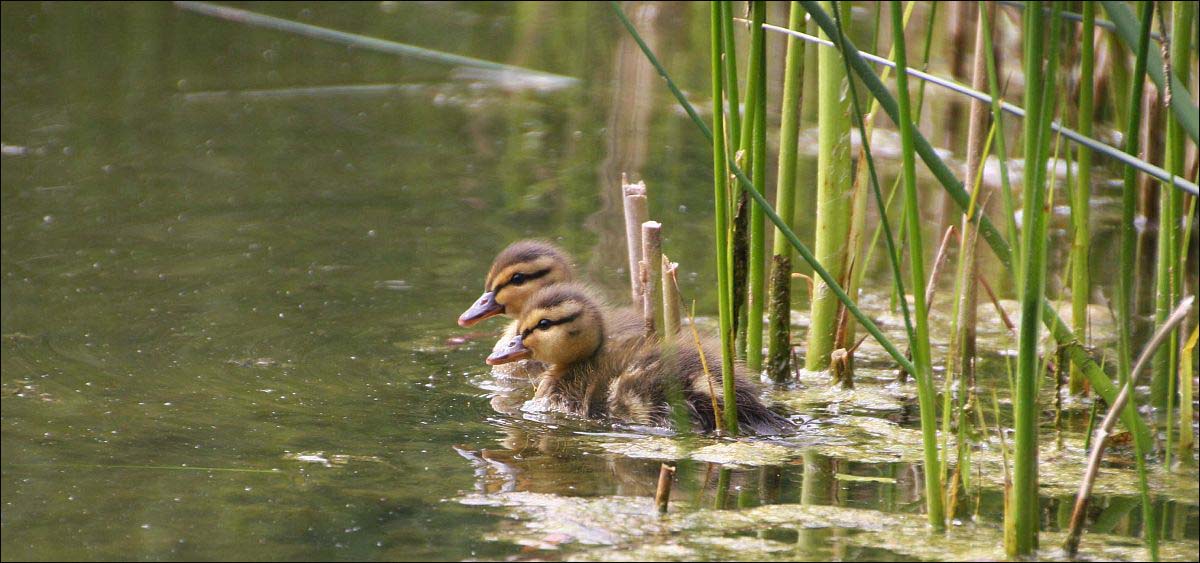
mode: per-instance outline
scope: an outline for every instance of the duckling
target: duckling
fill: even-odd
[[[504,315],[515,319],[519,318],[529,297],[539,289],[558,282],[567,281],[574,277],[574,266],[566,252],[551,243],[538,240],[523,240],[511,244],[496,256],[485,279],[485,290],[481,297],[459,317],[458,324],[463,327],[469,327],[485,319],[498,315]]]
[[[511,244],[497,255],[485,279],[485,291],[471,307],[459,316],[458,325],[468,327],[493,316],[501,315],[514,318],[492,350],[498,352],[516,333],[518,322],[530,297],[539,290],[557,283],[571,280],[575,277],[573,261],[567,253],[554,244],[539,240],[521,240]],[[524,377],[534,381],[544,370],[546,365],[534,360],[525,360],[518,363],[509,363],[494,368],[498,374],[517,378]],[[641,320],[629,309],[614,318],[614,334],[638,334],[644,329]]]
[[[614,334],[611,328],[627,321],[622,313],[610,312],[603,308],[588,289],[575,284],[558,284],[541,289],[531,297],[518,323],[518,331],[486,360],[489,365],[500,365],[530,357],[549,365],[539,382],[534,400],[544,400],[551,409],[592,418],[608,417],[635,424],[666,425],[670,418],[669,394],[678,392],[694,425],[707,432],[716,428],[712,390],[721,389],[720,373],[705,377],[699,350],[680,339],[669,339],[665,348],[657,338]],[[744,369],[739,369],[735,381],[739,425],[760,434],[778,434],[793,427],[790,421],[769,409],[759,400],[756,387],[747,377]],[[721,365],[716,348],[710,343],[702,347],[705,361],[711,366]],[[716,402],[720,406],[724,400],[718,395]]]
[[[507,316],[514,319],[519,318],[529,297],[540,288],[574,278],[574,265],[568,254],[553,243],[537,240],[521,240],[511,244],[496,256],[485,279],[485,290],[479,299],[458,318],[458,324],[463,327],[469,327],[485,319],[499,315]],[[546,367],[539,362],[530,360],[506,365],[496,370],[499,374],[514,377],[536,378]],[[517,324],[515,320],[505,330],[502,336],[493,348],[493,352],[499,350],[515,333]]]

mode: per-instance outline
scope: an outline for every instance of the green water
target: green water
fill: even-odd
[[[714,312],[708,149],[645,67],[604,4],[249,4],[249,9],[342,30],[578,77],[577,86],[552,88],[421,60],[374,53],[187,13],[168,5],[5,4],[0,45],[3,144],[2,209],[2,535],[3,559],[439,559],[706,557],[861,559],[996,557],[1000,552],[999,440],[992,438],[977,459],[987,472],[949,535],[932,537],[923,528],[919,450],[913,386],[898,387],[878,346],[864,345],[857,391],[830,390],[817,375],[770,395],[808,421],[795,436],[772,442],[695,441],[520,412],[524,388],[491,375],[482,363],[499,324],[463,331],[454,319],[478,294],[489,260],[509,241],[531,236],[555,239],[578,256],[584,273],[618,297],[625,282],[623,234],[615,187],[623,170],[651,183],[651,214],[667,225],[666,252],[682,264],[681,285],[702,316]],[[1083,552],[1099,558],[1144,558],[1129,466],[1118,458],[1101,479]],[[667,64],[696,100],[705,90],[707,11],[671,3],[639,14]],[[1081,459],[1087,405],[1071,405],[1063,433],[1044,432],[1043,555],[1053,558]],[[1151,477],[1167,526],[1164,557],[1194,559],[1200,533],[1195,469]],[[1004,396],[1003,330],[983,331],[982,376]],[[670,517],[659,519],[651,499],[663,459],[682,459]],[[865,296],[892,335],[900,325],[886,310],[886,293]]]

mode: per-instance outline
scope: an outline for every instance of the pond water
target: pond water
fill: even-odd
[[[618,188],[623,171],[650,184],[651,215],[666,224],[665,251],[682,265],[681,287],[707,327],[715,310],[709,150],[624,34],[606,4],[250,4],[251,9],[286,19],[574,77],[564,84],[360,49],[190,13],[168,4],[80,5],[5,2],[0,46],[3,144],[2,208],[2,545],[4,559],[690,559],[949,559],[1002,557],[1002,450],[989,400],[982,409],[992,434],[979,437],[957,523],[943,536],[925,529],[915,387],[896,383],[891,363],[874,342],[863,345],[855,390],[832,389],[819,374],[767,393],[804,423],[796,435],[773,440],[691,438],[523,413],[524,385],[493,376],[483,363],[500,323],[460,330],[454,319],[477,295],[489,262],[506,243],[526,236],[553,239],[576,255],[587,277],[619,298],[626,280]],[[1042,439],[1042,557],[1055,558],[1080,474],[1090,404],[1069,401],[1059,430],[1048,411]],[[630,11],[692,99],[703,102],[707,86],[707,11],[703,5],[637,4]],[[1127,450],[1119,448],[1098,482],[1084,557],[1143,559],[1140,518]],[[1195,468],[1168,473],[1155,466],[1151,481],[1165,526],[1164,559],[1195,559],[1200,531]],[[981,330],[981,382],[1006,404],[1005,362],[1013,343],[989,309]],[[872,272],[862,301],[892,336],[902,332],[888,306],[886,267]],[[680,465],[669,515],[658,517],[651,499],[663,460]],[[1115,192],[1099,178],[1097,253],[1114,244],[1103,218]],[[939,238],[934,204],[926,241]],[[1095,335],[1102,344],[1112,327],[1099,320]],[[1054,389],[1045,384],[1042,403],[1052,409]]]

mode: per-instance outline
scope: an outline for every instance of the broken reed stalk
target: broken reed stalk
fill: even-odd
[[[818,166],[815,241],[815,257],[842,285],[847,261],[846,240],[849,232],[851,183],[852,176],[850,146],[849,96],[844,95],[846,72],[837,50],[821,49],[818,54]],[[810,325],[806,355],[806,369],[810,371],[823,371],[829,367],[837,328],[838,300],[823,280],[817,280],[810,311]],[[849,3],[840,6],[843,21],[849,19]],[[820,2],[827,7],[830,2]]]
[[[928,310],[932,308],[932,304],[936,294],[936,286],[948,257],[949,244],[953,239],[956,229],[951,225],[947,227],[941,240],[937,251],[925,291],[926,315],[928,315]]]
[[[646,188],[644,181],[629,185],[623,173],[622,178],[622,187],[631,289],[632,301],[636,304],[641,303],[643,293],[640,274],[640,265],[642,258],[641,226],[648,218]]]
[[[711,4],[710,23],[710,61],[713,108],[712,114],[713,125],[708,137],[713,144],[713,165],[715,218],[716,264],[718,279],[718,294],[722,368],[723,394],[726,404],[732,407],[725,412],[725,430],[733,435],[737,435],[737,428],[735,384],[732,300],[731,257],[729,250],[729,177],[724,114],[722,12],[718,2]],[[656,66],[660,66],[622,11],[618,4],[610,4],[647,55]],[[669,86],[679,99],[686,100],[671,81],[667,81]],[[697,124],[704,125],[693,110],[688,113]],[[691,109],[690,104],[684,104],[684,108]],[[660,67],[660,72],[667,76]]]
[[[803,98],[802,78],[804,73],[805,42],[789,35],[787,45],[781,117],[776,196],[776,209],[782,218],[789,220],[794,217],[796,165],[800,115]],[[771,268],[767,366],[768,375],[776,382],[786,381],[790,373],[791,248],[781,230],[775,228]],[[804,26],[804,11],[797,1],[790,4],[789,28],[799,30]]]
[[[914,309],[916,341],[912,343],[914,371],[913,375],[917,382],[925,466],[925,493],[929,522],[936,530],[943,530],[945,526],[942,486],[939,469],[935,399],[933,386],[928,323],[925,298],[925,277],[919,203],[917,197],[915,170],[914,129],[908,91],[906,50],[900,3],[891,3],[891,10],[899,109],[898,122],[900,129],[903,177],[905,200],[905,218],[909,240],[910,274],[914,299]],[[841,40],[843,54],[850,50],[847,39],[842,35]]]
[[[660,465],[660,470],[655,498],[655,502],[658,512],[666,514],[668,507],[673,478],[676,471],[675,467],[664,463]]]
[[[1016,327],[999,302],[998,297],[985,278],[981,274],[977,276],[977,280],[984,289],[988,296],[994,308],[997,312],[1000,319],[1007,329],[1012,337],[1016,337]]]
[[[1108,440],[1112,435],[1118,416],[1127,407],[1138,376],[1147,366],[1160,346],[1169,341],[1169,334],[1185,320],[1194,302],[1194,297],[1190,296],[1179,304],[1165,323],[1161,326],[1143,351],[1131,373],[1115,400],[1110,406],[1101,425],[1095,432],[1086,470],[1077,495],[1066,540],[1063,547],[1071,557],[1077,553],[1088,503]],[[1156,529],[1147,525],[1145,533],[1149,538],[1158,533]],[[1142,456],[1138,455],[1138,460],[1144,462]],[[1157,553],[1151,554],[1157,561]]]
[[[1071,193],[1071,219],[1072,239],[1070,254],[1072,310],[1072,322],[1075,333],[1081,337],[1086,346],[1088,331],[1088,307],[1091,290],[1091,282],[1089,270],[1090,232],[1090,199],[1092,151],[1085,145],[1078,148],[1078,171],[1074,188]],[[1082,41],[1077,116],[1079,133],[1088,137],[1092,136],[1094,113],[1094,84],[1095,42],[1094,38],[1095,4],[1094,0],[1086,0],[1083,7]],[[1084,394],[1086,378],[1078,365],[1071,365],[1068,388],[1072,395]]]
[[[663,317],[662,324],[664,328],[663,339],[674,338],[678,333],[681,325],[680,298],[676,275],[678,264],[670,261],[664,254],[662,260],[662,273],[661,277],[663,310]]]
[[[647,335],[655,333],[663,306],[662,289],[662,259],[661,236],[662,225],[656,221],[647,221],[641,224],[642,253],[643,315]],[[668,340],[667,333],[662,333],[664,343]]]

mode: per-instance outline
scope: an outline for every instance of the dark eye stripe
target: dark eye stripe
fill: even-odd
[[[537,271],[531,274],[525,275],[524,279],[522,283],[543,277],[550,273],[550,268]],[[491,291],[498,293],[503,288],[511,284],[512,277],[510,275],[509,280],[494,287]]]
[[[571,322],[577,319],[581,315],[581,311],[574,314],[557,320],[542,319],[542,321],[549,320],[549,324],[541,329],[548,329],[554,326]],[[534,327],[527,329],[522,333],[522,337],[528,336],[530,334],[535,330],[540,329],[536,324]]]

